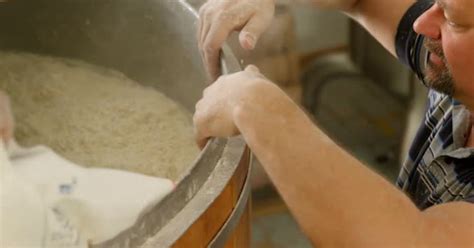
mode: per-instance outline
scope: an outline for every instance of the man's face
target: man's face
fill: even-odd
[[[425,82],[432,88],[438,91],[454,96],[460,100],[467,99],[472,102],[474,98],[474,0],[437,0],[434,6],[422,15],[414,24],[415,31],[422,34],[426,37],[425,45],[431,53],[429,59],[427,68],[425,72]]]
[[[425,68],[424,75],[425,75],[424,80],[427,86],[437,91],[453,96],[455,91],[454,81],[452,73],[445,56],[443,50],[441,43],[434,40],[430,38],[426,38],[424,44],[426,48],[430,51],[429,59],[427,64],[427,68]]]

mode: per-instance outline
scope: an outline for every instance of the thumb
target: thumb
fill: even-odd
[[[253,50],[256,45],[258,40],[263,32],[267,29],[271,22],[273,14],[269,15],[258,15],[258,14],[249,20],[242,30],[239,35],[239,41],[242,47],[247,50]]]

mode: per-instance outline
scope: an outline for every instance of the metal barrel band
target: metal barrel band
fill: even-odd
[[[232,233],[236,228],[245,210],[250,196],[251,188],[250,181],[250,177],[253,157],[251,154],[251,159],[248,171],[246,177],[244,185],[240,195],[233,212],[230,215],[227,220],[211,242],[209,243],[208,248],[219,248],[224,247]]]

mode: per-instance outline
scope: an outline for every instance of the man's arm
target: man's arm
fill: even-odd
[[[242,47],[249,50],[253,49],[263,32],[267,29],[271,22],[274,12],[275,0],[209,0],[200,8],[200,19],[198,33],[198,42],[206,68],[213,79],[217,79],[219,75],[219,52],[223,44],[232,31],[240,31],[239,40]],[[416,0],[295,0],[295,2],[299,2],[312,3],[316,8],[334,9],[343,11],[353,18],[363,26],[387,49],[393,54],[395,54],[394,42],[398,24],[405,12]]]
[[[433,207],[423,212],[419,211],[409,198],[383,178],[372,171],[333,142],[315,126],[311,121],[278,87],[264,79],[255,67],[248,67],[245,71],[228,76],[222,77],[205,91],[204,97],[197,105],[194,119],[200,143],[208,137],[218,137],[229,136],[241,133],[255,155],[256,155],[307,236],[318,246],[337,247],[452,247],[474,246],[473,232],[474,228],[474,205],[466,203],[451,203]]]
[[[389,51],[395,56],[395,48],[394,43],[398,25],[404,14],[413,3],[415,3],[415,0],[387,0],[383,1],[377,0],[304,0],[304,2],[311,2],[315,7],[329,9],[334,9],[342,11],[359,23],[367,30]]]
[[[388,1],[372,0],[358,0],[346,12],[349,16],[355,20],[360,24],[389,51],[392,55],[396,56],[395,49],[395,43],[394,43],[398,25],[404,14],[415,1],[416,0],[392,0]],[[318,2],[318,0],[314,0],[313,1]]]
[[[305,232],[315,244],[330,247],[392,247],[423,246],[455,247],[474,246],[474,205],[466,203],[450,203],[420,212],[410,199],[383,178],[369,169],[326,137],[295,104],[278,89],[268,85],[266,90],[252,101],[248,100],[239,104],[235,117],[236,126],[260,161]]]

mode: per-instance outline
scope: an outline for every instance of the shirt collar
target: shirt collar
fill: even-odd
[[[454,149],[463,148],[466,142],[469,134],[471,124],[470,121],[470,113],[468,109],[463,105],[453,99],[452,122],[453,120],[453,131]]]

